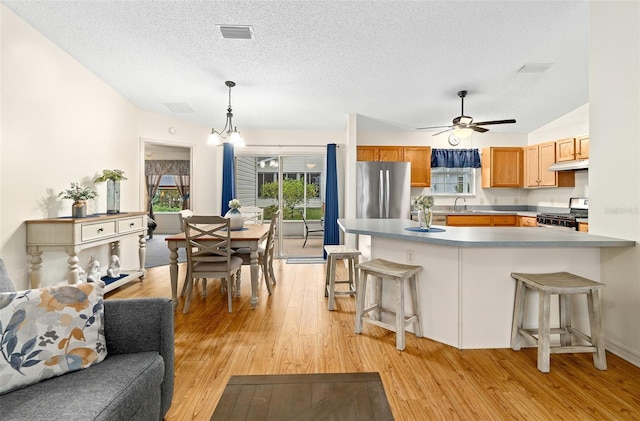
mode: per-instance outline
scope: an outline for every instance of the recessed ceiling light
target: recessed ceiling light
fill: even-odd
[[[253,39],[253,30],[251,26],[247,25],[216,25],[221,31],[222,38],[229,39]]]
[[[553,63],[525,63],[518,71],[518,72],[523,73],[542,73],[553,65]]]

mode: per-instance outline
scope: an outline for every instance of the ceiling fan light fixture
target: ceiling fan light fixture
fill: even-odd
[[[470,137],[473,132],[474,131],[470,128],[464,127],[458,127],[453,130],[453,134],[459,139]]]

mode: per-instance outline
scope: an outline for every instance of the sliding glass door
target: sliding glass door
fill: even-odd
[[[264,222],[269,221],[276,210],[282,209],[282,223],[278,232],[276,252],[278,257],[308,256],[321,256],[323,249],[323,220],[324,210],[323,201],[325,185],[325,155],[243,155],[236,157],[236,193],[243,206],[256,206],[264,209]]]

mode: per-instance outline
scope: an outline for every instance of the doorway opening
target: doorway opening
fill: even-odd
[[[192,148],[173,144],[144,140],[144,168],[145,192],[145,207],[149,216],[156,222],[155,234],[174,234],[181,231],[179,213],[182,209],[190,209],[193,198],[191,197],[192,185]]]

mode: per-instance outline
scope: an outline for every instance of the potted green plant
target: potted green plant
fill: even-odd
[[[124,171],[116,169],[110,170],[105,168],[100,176],[95,179],[93,183],[107,182],[107,214],[115,214],[120,213],[120,181],[127,180],[127,179],[124,175]]]
[[[79,218],[86,217],[86,201],[97,197],[96,191],[89,187],[82,187],[76,182],[71,182],[70,188],[66,189],[59,193],[59,197],[66,199],[70,199],[74,201],[72,207],[72,218]]]

